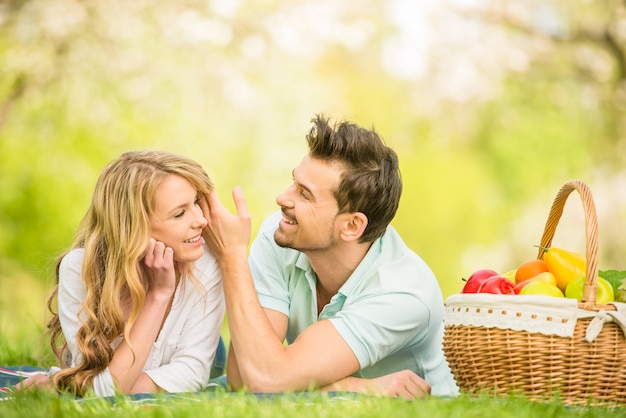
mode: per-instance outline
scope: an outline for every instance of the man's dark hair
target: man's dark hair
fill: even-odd
[[[368,224],[359,242],[371,242],[383,235],[387,227],[396,214],[402,190],[402,185],[397,154],[387,146],[376,132],[348,122],[341,122],[332,127],[328,119],[319,115],[312,119],[313,126],[306,137],[311,157],[321,160],[340,163],[344,168],[338,188],[333,192],[338,205],[339,213],[360,212],[367,216]]]

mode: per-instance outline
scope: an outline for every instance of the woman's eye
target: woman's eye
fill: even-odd
[[[173,216],[176,218],[179,218],[183,216],[185,213],[185,211],[182,211],[177,213]]]
[[[200,199],[198,196],[194,201],[194,205],[199,205]]]

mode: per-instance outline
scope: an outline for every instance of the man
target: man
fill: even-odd
[[[250,217],[243,193],[239,188],[234,188],[235,216],[227,210],[214,192],[207,197],[208,206],[203,206],[208,222],[204,237],[222,267],[231,343],[227,364],[228,383],[232,388],[260,392],[300,391],[315,388],[414,398],[429,395],[457,395],[458,389],[442,352],[443,321],[443,298],[436,278],[428,266],[405,245],[390,223],[398,207],[402,186],[396,153],[384,144],[376,132],[345,122],[332,127],[326,118],[317,116],[307,137],[309,151],[293,172],[293,184],[275,199],[281,210],[263,223],[247,257],[247,249],[250,238]]]

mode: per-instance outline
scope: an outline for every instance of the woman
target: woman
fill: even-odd
[[[138,151],[125,153],[106,167],[97,181],[91,204],[81,224],[72,248],[60,258],[56,268],[57,286],[48,303],[53,316],[48,325],[52,348],[62,368],[54,368],[49,375],[27,379],[19,387],[48,386],[82,396],[92,391],[99,396],[109,396],[116,393],[177,392],[200,390],[208,383],[211,367],[219,341],[224,312],[222,281],[217,262],[200,237],[207,222],[198,203],[213,187],[211,180],[199,164],[185,157],[161,151]],[[58,313],[53,308],[54,300],[58,302]]]

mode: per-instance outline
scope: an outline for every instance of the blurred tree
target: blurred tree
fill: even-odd
[[[225,201],[229,201],[228,188],[237,184],[245,188],[256,227],[267,213],[277,208],[273,198],[289,184],[289,174],[305,151],[304,137],[312,116],[319,112],[376,128],[399,153],[405,185],[402,204],[394,225],[435,270],[447,295],[458,290],[458,278],[480,267],[506,268],[521,260],[538,238],[553,193],[570,177],[623,185],[620,175],[626,143],[624,70],[624,3],[619,1],[465,1],[418,2],[407,0],[337,2],[333,0],[168,2],[138,1],[17,0],[0,3],[0,275],[9,263],[41,277],[52,259],[69,244],[76,226],[86,208],[95,179],[103,166],[128,148],[162,148],[191,155],[207,167]],[[605,261],[619,268],[624,240],[614,235],[604,245],[614,250]],[[535,228],[514,229],[530,214],[538,214]],[[624,222],[621,215],[602,214],[615,222]]]

